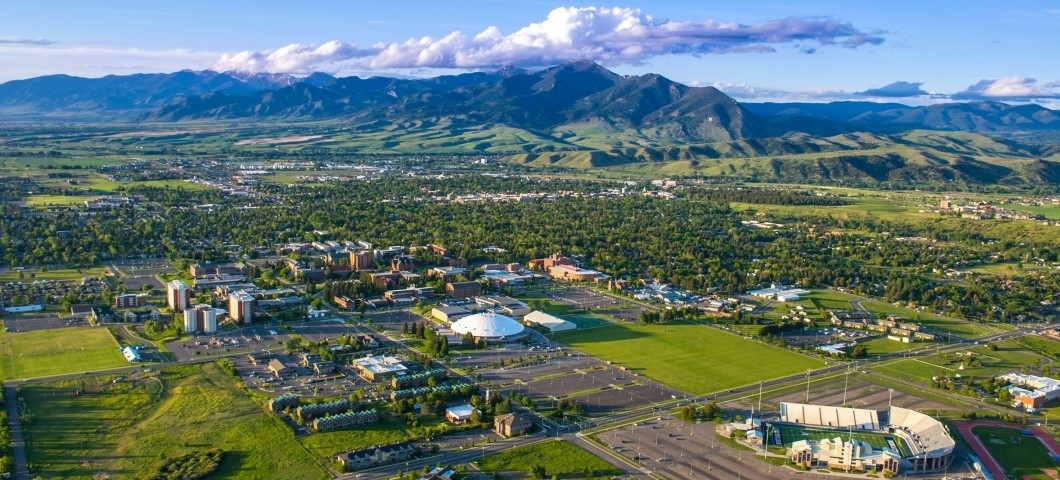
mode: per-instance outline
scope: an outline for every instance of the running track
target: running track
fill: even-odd
[[[990,426],[1005,427],[1020,430],[1030,430],[1055,456],[1060,450],[1060,444],[1050,436],[1039,429],[1025,425],[983,420],[985,421],[953,422],[957,428],[989,471],[995,479],[1000,480],[1007,478],[1004,470],[988,451],[978,437],[973,434],[971,428],[978,426]]]

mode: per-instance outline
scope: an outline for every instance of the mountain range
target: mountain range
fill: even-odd
[[[511,154],[508,160],[527,164],[589,168],[663,162],[689,171],[779,180],[823,180],[854,178],[876,183],[905,180],[1028,183],[1059,180],[1060,112],[1032,104],[1018,105],[986,101],[919,106],[869,102],[795,103],[740,103],[716,88],[686,86],[659,75],[620,75],[592,62],[578,60],[535,72],[509,67],[494,71],[416,79],[377,77],[336,77],[318,72],[308,76],[199,71],[86,78],[57,75],[0,83],[0,120],[35,121],[101,120],[160,123],[178,122],[335,120],[361,132],[387,132],[382,148],[411,143],[426,131],[479,132],[500,128],[512,130],[528,147],[475,142],[473,150]],[[952,132],[948,134],[925,134],[921,131]]]
[[[90,78],[54,75],[0,83],[0,115],[10,118],[35,119],[95,118],[160,122],[227,119],[342,119],[358,123],[389,122],[445,118],[463,126],[500,124],[537,132],[553,131],[567,125],[593,123],[620,129],[632,128],[680,143],[771,137],[793,132],[826,135],[863,131],[885,133],[922,129],[996,133],[1023,131],[1060,131],[1060,113],[1035,104],[1013,105],[997,102],[948,103],[917,107],[893,103],[857,102],[808,103],[739,103],[713,87],[689,87],[659,75],[621,76],[591,62],[577,61],[534,72],[511,67],[488,73],[479,72],[423,79],[335,77],[319,72],[302,78],[284,74],[244,74],[236,72],[189,71]]]

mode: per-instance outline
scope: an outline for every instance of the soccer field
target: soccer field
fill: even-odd
[[[555,335],[556,341],[573,347],[587,354],[625,366],[635,372],[679,390],[692,394],[703,394],[755,383],[759,381],[799,373],[822,367],[824,362],[785,349],[753,341],[703,325],[684,323],[658,325],[624,324],[566,332]]]
[[[852,431],[841,429],[834,429],[816,428],[790,424],[771,424],[773,429],[780,432],[782,446],[789,446],[796,441],[805,440],[819,441],[839,437],[845,440],[852,439],[867,443],[877,449],[892,448],[891,441],[897,447],[899,455],[903,457],[908,457],[912,455],[910,450],[903,439],[897,436],[878,432]],[[775,439],[770,435],[770,444],[775,444]]]
[[[1048,449],[1036,437],[1028,435],[1022,435],[1018,429],[995,426],[976,426],[972,428],[972,433],[977,437],[1010,477],[1036,479],[1044,479],[1056,478],[1049,474],[1057,471],[1058,464],[1052,460]]]
[[[0,375],[5,379],[17,379],[96,370],[123,366],[128,364],[118,349],[119,345],[107,329],[74,327],[15,333],[0,333]]]

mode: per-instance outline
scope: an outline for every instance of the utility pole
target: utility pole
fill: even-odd
[[[811,369],[807,369],[806,377],[807,379],[806,390],[805,399],[805,403],[809,404],[809,397],[810,379],[810,375]]]

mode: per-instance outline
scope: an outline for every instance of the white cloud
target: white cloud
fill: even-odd
[[[223,54],[214,65],[216,69],[253,72],[302,73],[318,70],[335,71],[343,67],[368,70],[424,68],[488,68],[511,64],[527,67],[548,65],[568,60],[587,59],[610,65],[640,63],[654,56],[673,54],[695,55],[776,51],[777,46],[787,44],[803,51],[813,51],[822,46],[841,46],[851,48],[884,42],[880,32],[865,32],[848,23],[822,17],[787,18],[749,25],[711,20],[703,22],[657,20],[635,8],[562,7],[551,11],[543,21],[532,23],[506,35],[494,25],[471,37],[457,30],[441,38],[428,37],[411,38],[402,42],[380,43],[364,48],[336,41],[318,45],[293,44],[263,52],[247,51]]]
[[[958,99],[1026,99],[1049,98],[1060,98],[1060,82],[1038,83],[1035,79],[1021,76],[1011,76],[993,80],[982,80],[970,86],[966,90],[954,94],[951,98]]]

